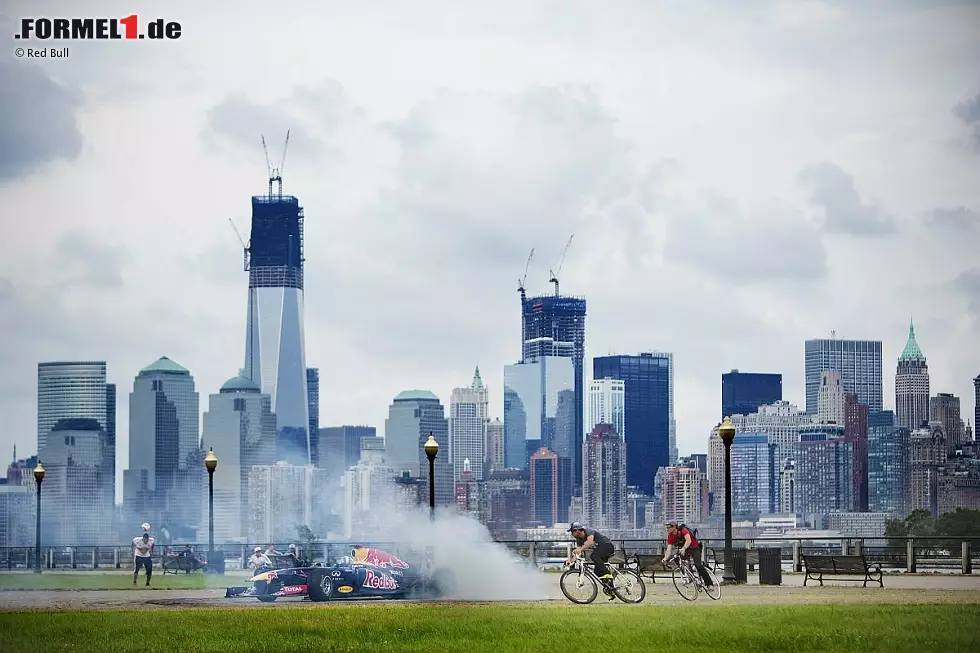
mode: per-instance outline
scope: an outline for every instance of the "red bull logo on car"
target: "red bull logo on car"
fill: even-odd
[[[397,582],[392,578],[386,574],[375,574],[373,570],[368,569],[363,583],[363,587],[374,589],[394,590],[398,588]]]
[[[355,562],[384,568],[388,567],[400,569],[408,569],[410,565],[393,555],[375,548],[364,548],[362,549],[352,549],[352,556]]]

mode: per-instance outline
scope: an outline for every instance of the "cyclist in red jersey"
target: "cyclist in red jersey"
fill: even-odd
[[[667,548],[663,560],[665,564],[670,557],[674,546],[680,544],[680,556],[685,557],[690,555],[706,587],[713,587],[713,581],[703,564],[702,548],[700,543],[691,531],[685,526],[676,522],[668,522],[666,526],[667,534]]]

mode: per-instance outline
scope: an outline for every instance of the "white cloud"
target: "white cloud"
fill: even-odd
[[[262,133],[276,162],[286,128],[291,130],[284,191],[298,195],[306,211],[308,364],[321,368],[322,423],[382,423],[392,396],[406,387],[430,388],[447,402],[450,388],[468,381],[477,363],[492,391],[492,411],[501,414],[501,367],[519,355],[519,308],[516,284],[531,246],[536,248],[528,288],[547,293],[547,276],[571,233],[576,234],[562,271],[562,289],[589,297],[588,355],[661,349],[677,354],[679,449],[700,452],[720,409],[720,374],[733,367],[784,373],[786,398],[803,403],[803,340],[830,332],[884,340],[886,359],[899,355],[911,312],[937,388],[973,401],[971,379],[980,369],[974,259],[961,219],[980,211],[979,157],[946,146],[967,121],[952,110],[975,94],[976,8],[955,6],[924,13],[850,11],[838,21],[797,21],[790,37],[759,4],[737,15],[707,0],[667,9],[625,0],[604,5],[507,2],[480,11],[449,2],[390,2],[350,9],[349,4],[285,2],[272,14],[261,3],[240,3],[231,29],[227,13],[176,1],[158,12],[185,24],[185,36],[173,43],[76,45],[72,59],[38,68],[78,91],[78,101],[57,110],[31,105],[11,125],[77,125],[81,148],[51,151],[0,189],[0,322],[4,329],[0,407],[7,419],[0,445],[34,450],[36,361],[57,358],[107,358],[111,380],[119,384],[121,440],[127,431],[126,396],[138,369],[164,354],[193,370],[203,400],[242,365],[247,275],[228,218],[246,230],[250,195],[265,192]],[[820,222],[853,218],[894,221],[888,239],[821,235]],[[816,162],[829,162],[808,186],[799,182],[800,172]],[[71,4],[56,3],[28,13],[72,14]],[[125,3],[108,4],[99,12],[130,11]]]

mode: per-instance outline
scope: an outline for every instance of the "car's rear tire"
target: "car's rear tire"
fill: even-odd
[[[308,581],[308,594],[311,600],[317,602],[327,601],[332,598],[334,591],[333,581],[327,573],[320,572],[310,574]]]

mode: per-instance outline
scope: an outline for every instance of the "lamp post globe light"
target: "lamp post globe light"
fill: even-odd
[[[209,549],[207,562],[209,570],[214,569],[213,555],[214,553],[214,526],[213,495],[213,477],[217,464],[217,458],[213,451],[213,448],[209,448],[209,452],[204,460],[209,476]]]
[[[33,473],[36,483],[36,533],[35,556],[35,564],[34,573],[41,573],[41,547],[40,543],[41,537],[41,486],[45,475],[45,471],[39,459]]]
[[[736,429],[729,417],[725,417],[719,428],[719,435],[724,445],[725,481],[725,544],[723,584],[735,584],[733,565],[731,485],[731,446],[735,436]]]
[[[435,483],[434,462],[439,449],[439,446],[433,434],[430,432],[428,439],[424,445],[424,450],[429,462],[429,496],[430,518],[434,519],[435,503]]]

